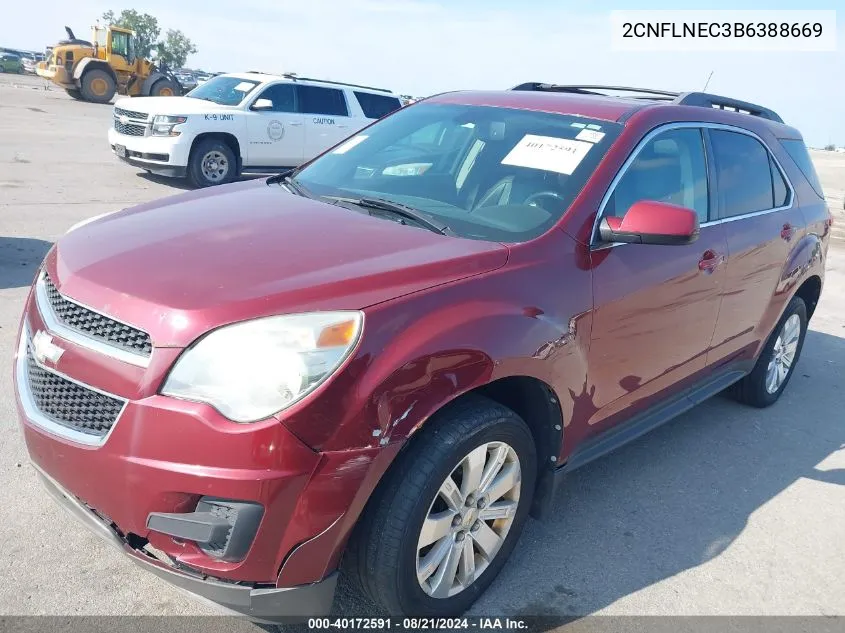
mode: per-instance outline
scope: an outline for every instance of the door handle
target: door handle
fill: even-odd
[[[712,250],[707,250],[702,256],[698,263],[699,270],[708,274],[712,273],[717,267],[725,261],[725,257]]]
[[[780,233],[781,238],[786,241],[790,241],[795,233],[795,229],[789,223],[785,223]]]

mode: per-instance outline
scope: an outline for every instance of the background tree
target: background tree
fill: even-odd
[[[107,11],[102,17],[106,24],[126,28],[132,30],[136,33],[136,54],[147,59],[151,51],[156,45],[160,32],[157,19],[151,15],[139,12],[133,9],[128,9],[115,16],[114,11]]]
[[[189,38],[180,30],[167,29],[163,40],[158,40],[161,33],[158,21],[154,16],[131,9],[124,9],[117,16],[114,11],[107,11],[102,16],[103,21],[108,25],[117,26],[129,29],[136,33],[136,54],[141,57],[149,58],[151,51],[155,49],[159,55],[159,59],[172,68],[179,68],[184,66],[188,56],[197,52],[197,48]]]
[[[180,30],[168,29],[163,40],[157,46],[158,54],[160,59],[171,68],[180,68],[184,66],[189,55],[197,52],[197,48],[189,38]]]

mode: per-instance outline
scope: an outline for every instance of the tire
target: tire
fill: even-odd
[[[76,89],[66,89],[67,94],[76,100],[84,100],[84,98],[81,93],[80,90]]]
[[[790,380],[801,353],[806,334],[808,321],[806,305],[802,299],[796,296],[790,302],[766,343],[751,373],[734,385],[733,394],[738,401],[748,405],[760,408],[768,407],[777,401]],[[778,358],[789,360],[785,375],[773,381],[771,371],[785,365]]]
[[[0,65],[0,73],[5,73],[5,67],[2,65]]]
[[[231,148],[225,142],[215,139],[209,139],[200,142],[192,150],[187,171],[190,182],[197,187],[205,187],[227,183],[233,181],[238,176],[238,162]],[[222,167],[225,162],[225,174],[214,166]],[[216,179],[211,175],[217,173]]]
[[[179,85],[168,79],[160,79],[151,87],[150,96],[179,96],[181,92]],[[163,91],[166,94],[162,94]]]
[[[115,82],[111,75],[104,70],[95,68],[87,71],[83,74],[81,81],[81,93],[84,100],[97,103],[109,103],[115,94],[116,88]]]
[[[459,616],[482,594],[502,568],[516,543],[529,512],[535,487],[537,464],[535,445],[530,431],[524,421],[510,409],[483,397],[469,395],[437,414],[392,467],[369,502],[353,533],[342,566],[344,574],[385,612],[397,615],[441,617]],[[497,451],[506,450],[508,456],[516,456],[517,474],[516,485],[502,497],[475,500],[469,497],[460,505],[463,494],[453,476],[459,475],[463,486],[463,465],[475,449],[489,464]],[[460,557],[464,547],[470,548],[478,575],[472,580],[461,557],[454,575],[443,573],[454,552]],[[518,497],[509,527],[504,525],[509,519],[487,520],[478,512],[498,510],[503,503],[511,504],[514,489]],[[458,519],[446,504],[441,491],[448,478],[461,497],[453,500],[453,507],[462,507]],[[449,531],[421,549],[424,522],[429,525],[438,524]],[[438,549],[448,552],[440,566],[429,565],[425,581],[417,580],[418,565],[423,568]],[[497,536],[494,528],[499,531],[498,548],[490,560],[482,555],[482,542],[490,544],[489,535]],[[498,472],[502,478],[493,481],[511,481],[504,473],[513,473],[514,461],[507,461]],[[452,595],[434,597],[433,592],[452,590]],[[438,577],[449,578],[448,583],[437,583]],[[440,517],[438,521],[426,520],[429,515]]]

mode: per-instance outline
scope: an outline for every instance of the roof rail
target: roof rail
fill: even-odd
[[[783,124],[783,120],[778,114],[772,110],[759,105],[743,101],[702,92],[688,92],[680,95],[674,102],[675,104],[695,106],[712,108],[724,110],[731,110],[756,116]]]
[[[382,88],[336,81],[325,80],[299,76],[295,73],[285,73],[281,76],[295,81],[299,80],[304,81],[309,81],[335,85],[338,85],[381,92],[392,94],[391,90]]]
[[[677,105],[685,105],[735,111],[771,120],[783,124],[782,118],[774,111],[759,105],[727,97],[701,92],[688,92],[682,93],[646,88],[639,88],[620,86],[582,85],[563,85],[535,82],[528,82],[516,86],[510,90],[555,92],[607,96],[604,92],[608,91],[612,92],[633,93],[627,98],[667,101]]]
[[[623,86],[588,85],[564,85],[535,82],[527,82],[511,88],[511,90],[528,91],[560,92],[565,93],[583,94],[605,96],[615,96],[613,95],[604,95],[603,91],[634,93],[641,95],[649,95],[648,99],[673,100],[680,96],[680,93],[648,88],[639,88]]]

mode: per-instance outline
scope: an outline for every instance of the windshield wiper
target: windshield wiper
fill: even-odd
[[[267,184],[274,184],[283,185],[294,194],[309,198],[313,198],[317,197],[305,187],[298,182],[293,176],[298,170],[288,170],[267,179]]]
[[[411,206],[378,198],[360,198],[337,196],[322,196],[322,198],[330,201],[351,204],[368,209],[373,209],[390,213],[412,221],[430,230],[443,235],[456,235],[448,225],[438,222],[426,214]]]

